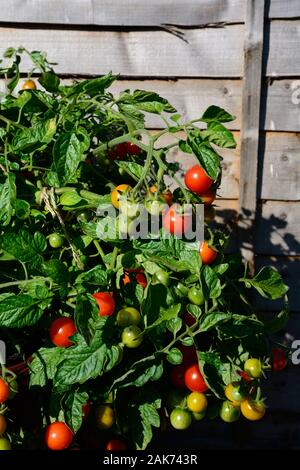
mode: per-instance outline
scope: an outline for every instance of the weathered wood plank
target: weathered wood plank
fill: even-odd
[[[300,255],[300,202],[295,202],[267,201],[259,206],[257,220],[255,226],[255,251],[257,254],[272,255],[284,255],[288,256],[296,255]]]
[[[127,26],[158,26],[164,24],[172,24],[189,26],[223,22],[243,22],[244,14],[243,0],[231,0],[224,3],[219,0],[154,0],[142,3],[138,0],[104,0],[97,2],[90,0],[52,0],[46,4],[41,0],[11,0],[7,2],[0,0],[0,21],[16,23],[44,23],[76,25]]]
[[[261,136],[262,140],[260,150],[265,154],[259,156],[259,168],[260,178],[259,197],[263,199],[284,200],[300,200],[300,134],[288,133],[267,132]]]
[[[101,31],[83,31],[58,29],[54,30],[1,28],[0,56],[7,47],[22,45],[30,50],[40,49],[47,52],[50,61],[58,62],[57,71],[62,74],[102,74],[111,70],[116,73],[127,76],[161,76],[232,77],[240,77],[242,72],[243,25],[232,25],[222,28],[194,29],[185,31],[186,42],[168,32],[160,31],[139,31],[123,32]],[[24,60],[23,70],[28,70],[28,61]]]
[[[290,311],[300,312],[300,298],[299,294],[300,288],[300,258],[286,257],[270,257],[258,256],[255,261],[256,273],[262,267],[266,265],[269,266],[274,266],[282,275],[286,283],[290,289],[288,293]],[[270,301],[259,296],[255,300],[255,304],[260,311],[275,311],[282,308],[282,301]]]
[[[241,215],[239,236],[243,255],[250,263],[253,259],[253,252],[252,221],[255,219],[257,195],[257,172],[260,110],[261,82],[262,61],[264,26],[264,0],[247,0],[245,31],[244,56],[244,74],[242,108],[241,145],[240,172],[240,215]]]
[[[214,104],[224,108],[237,117],[234,121],[226,124],[229,129],[240,129],[241,123],[242,80],[236,79],[196,79],[190,79],[148,80],[119,80],[113,84],[110,90],[117,95],[124,89],[145,89],[155,91],[168,99],[182,115],[183,119],[187,120],[199,117],[208,106]],[[300,131],[300,114],[299,110],[300,98],[300,80],[281,79],[272,81],[268,86],[263,87],[262,95],[266,98],[266,110],[262,110],[264,117],[260,125],[265,121],[265,130],[279,131]],[[148,115],[148,128],[159,129],[165,125],[160,118],[154,115]],[[62,84],[69,85],[74,81],[70,79],[62,79]],[[0,80],[0,90],[5,91],[4,81]]]
[[[300,75],[300,59],[299,36],[299,30],[300,20],[288,21],[289,20],[278,21],[274,20],[269,25],[267,24],[265,28],[265,37],[269,37],[269,50],[264,52],[269,54],[265,59],[267,63],[266,72],[267,75],[272,77],[281,76]]]
[[[300,2],[297,0],[284,0],[286,1],[278,0],[270,0],[270,7],[268,12],[268,17],[271,18],[295,18],[300,17]]]

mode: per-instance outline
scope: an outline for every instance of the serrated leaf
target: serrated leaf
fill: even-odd
[[[213,299],[218,298],[221,294],[222,292],[220,279],[216,273],[210,266],[206,265],[203,269],[201,273],[202,282],[202,286],[205,298],[209,298]]]
[[[202,121],[207,122],[211,121],[228,122],[233,121],[236,117],[232,115],[226,111],[224,109],[214,105],[212,105],[207,108],[202,117]]]
[[[13,295],[6,296],[0,295],[0,327],[16,328],[20,328],[33,325],[40,319],[43,314],[43,310],[40,306],[40,300],[32,298],[29,294],[21,294],[17,295],[11,294]]]
[[[30,153],[41,148],[50,143],[55,134],[56,130],[56,122],[55,117],[51,119],[45,120],[35,123],[32,127],[28,128],[21,129],[17,131],[14,138],[12,142],[12,147],[15,152]]]
[[[94,333],[93,320],[96,321],[99,317],[99,308],[96,304],[93,298],[89,295],[78,295],[76,300],[75,317],[75,321],[76,327],[79,332],[84,338],[88,345],[90,343]]]
[[[260,271],[253,279],[243,278],[239,280],[247,285],[252,286],[259,292],[261,296],[274,300],[284,296],[288,290],[288,286],[284,284],[282,277],[274,268],[270,267],[263,267]]]
[[[5,180],[4,184],[0,184],[0,225],[6,226],[10,223],[14,210],[16,198],[16,191],[15,176],[13,173],[9,173]]]
[[[52,380],[56,372],[57,366],[62,359],[64,350],[60,348],[54,347],[49,347],[45,348],[41,348],[35,353],[34,353],[32,362],[29,364],[30,372],[30,387],[37,386],[44,387],[48,380]]]
[[[2,249],[8,253],[12,255],[17,259],[23,262],[27,262],[34,266],[41,266],[43,259],[41,254],[44,250],[46,246],[46,240],[44,236],[37,231],[34,236],[30,233],[25,230],[21,229],[18,233],[12,232],[8,232],[2,235],[0,239],[0,244]]]
[[[67,423],[75,434],[80,428],[82,424],[84,414],[83,413],[82,408],[86,403],[89,397],[85,391],[80,391],[76,390],[68,393],[67,397],[64,401],[64,406],[66,418]]]

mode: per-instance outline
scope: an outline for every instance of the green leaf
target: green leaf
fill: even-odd
[[[83,405],[85,405],[89,397],[85,391],[80,391],[77,390],[68,392],[68,396],[64,401],[64,406],[66,419],[67,423],[75,434],[80,428],[82,424],[84,414],[82,410]]]
[[[54,378],[58,364],[62,359],[64,350],[60,348],[54,347],[45,347],[40,349],[33,355],[33,359],[29,366],[30,370],[30,387],[37,386],[44,387],[47,383],[48,380],[52,380]]]
[[[15,211],[16,217],[22,220],[27,219],[29,216],[31,212],[31,208],[30,204],[26,201],[21,199],[16,199],[15,204]]]
[[[211,146],[208,142],[202,140],[200,133],[200,131],[193,131],[189,132],[187,141],[190,146],[191,147],[201,166],[210,177],[214,180],[218,178],[220,171],[220,157]]]
[[[60,91],[65,95],[70,96],[74,94],[85,93],[91,96],[94,96],[98,94],[103,94],[106,88],[110,87],[113,82],[117,79],[117,75],[113,75],[111,72],[106,75],[94,79],[90,79],[84,80],[74,85],[70,86],[66,86],[60,87]]]
[[[210,389],[214,392],[215,396],[221,399],[224,398],[224,386],[222,374],[223,372],[223,364],[218,354],[211,352],[204,352],[198,351],[199,362],[200,368],[204,376],[206,382]]]
[[[264,322],[265,327],[269,334],[273,334],[277,333],[283,329],[286,325],[288,321],[289,317],[289,313],[288,311],[287,304],[284,309],[280,312],[278,314],[274,319],[265,321]]]
[[[35,123],[32,127],[28,128],[21,129],[17,131],[14,138],[12,142],[12,148],[14,152],[19,153],[30,153],[34,151],[42,148],[49,143],[50,143],[55,134],[56,130],[56,118],[51,118],[53,119],[43,120]]]
[[[82,159],[83,154],[88,148],[90,143],[88,133],[82,128],[77,130],[77,132],[69,132],[60,135],[53,148],[53,156],[54,168],[62,185],[74,182],[76,182],[76,175],[78,166]]]
[[[52,71],[46,71],[48,72],[44,72],[38,80],[43,87],[48,91],[52,93],[53,93],[57,92],[59,87],[60,81],[59,77]]]
[[[2,235],[0,239],[0,244],[2,249],[8,253],[12,255],[17,259],[23,262],[28,262],[33,266],[40,267],[42,263],[43,259],[41,254],[47,246],[45,237],[40,232],[36,232],[34,236],[25,230],[21,229],[18,233],[12,232],[8,232]]]
[[[84,338],[87,344],[90,344],[92,338],[94,333],[94,327],[93,322],[98,320],[99,316],[99,308],[96,304],[93,298],[89,295],[80,295],[76,298],[75,321],[76,327],[79,332]]]
[[[164,98],[160,97],[157,93],[149,91],[140,90],[136,90],[131,94],[125,91],[121,94],[118,102],[132,104],[137,108],[143,111],[151,113],[159,114],[163,111],[170,113],[175,113],[176,109]]]
[[[201,316],[202,312],[201,308],[199,306],[191,304],[188,304],[187,306],[187,310],[191,315],[197,319]]]
[[[167,321],[167,329],[171,332],[172,332],[174,337],[175,337],[177,332],[182,328],[182,319],[178,317],[177,318],[175,317],[176,318],[171,318],[171,319]]]
[[[111,271],[105,269],[102,265],[98,265],[88,271],[85,272],[80,274],[76,279],[75,283],[78,284],[82,283],[90,285],[99,287],[102,286],[107,286],[109,283],[112,275]]]
[[[141,179],[144,170],[143,166],[140,165],[134,162],[119,161],[118,163],[117,161],[118,166],[124,170],[132,177],[138,181]]]
[[[15,174],[9,173],[4,183],[0,185],[0,225],[6,226],[10,223],[14,210],[16,198],[16,193]]]
[[[57,259],[51,259],[51,260],[44,262],[42,266],[42,270],[44,274],[48,277],[52,278],[57,284],[62,285],[67,284],[69,280],[69,272],[67,268],[63,262]]]
[[[117,355],[116,348],[111,342],[110,337],[113,326],[111,318],[105,318],[101,325],[101,329],[97,329],[90,345],[87,345],[83,337],[79,335],[74,336],[75,345],[65,349],[63,361],[59,365],[54,381],[56,386],[68,386],[77,383],[83,383],[90,379],[95,378],[103,374],[106,370],[110,370],[119,361],[119,355]],[[107,322],[110,328],[105,328]]]
[[[218,106],[213,105],[209,107],[208,107],[204,113],[202,117],[202,121],[207,122],[214,121],[225,122],[229,122],[234,120],[235,118],[236,117],[230,114],[226,111]]]
[[[43,309],[41,309],[39,305],[41,301],[34,299],[29,295],[25,294],[13,295],[15,294],[8,295],[4,295],[0,295],[0,327],[16,328],[20,328],[33,325],[40,319],[43,314]]]
[[[183,359],[183,356],[181,351],[177,348],[171,348],[168,352],[166,357],[168,362],[174,365],[181,364]]]
[[[222,293],[221,284],[220,280],[218,276],[215,272],[210,266],[206,265],[203,269],[201,273],[202,282],[202,286],[205,298],[212,298],[210,299],[218,298],[221,294]]]
[[[220,147],[225,148],[236,148],[236,142],[233,135],[224,125],[219,122],[215,121],[209,122],[207,130],[202,133],[208,137],[209,141]]]
[[[227,322],[231,318],[231,314],[227,313],[215,312],[203,316],[200,323],[201,331],[208,331],[214,328],[220,324],[223,323]]]
[[[246,287],[248,287],[248,285],[252,286],[259,292],[261,296],[274,300],[284,296],[288,290],[288,286],[284,283],[280,274],[274,268],[270,267],[263,267],[260,271],[255,277],[251,279],[245,278],[241,278],[240,281],[245,283]]]

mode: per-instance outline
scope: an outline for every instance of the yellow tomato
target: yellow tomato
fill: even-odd
[[[114,188],[114,189],[111,194],[111,200],[112,204],[115,208],[119,209],[120,203],[120,199],[123,195],[125,197],[132,189],[132,187],[130,185],[126,184],[121,184]]]
[[[244,417],[251,421],[257,421],[263,418],[265,414],[266,409],[263,403],[260,403],[249,400],[244,400],[241,404],[241,411]]]
[[[108,429],[112,427],[114,425],[115,421],[115,415],[114,411],[110,406],[106,405],[101,405],[96,408],[95,413],[95,422],[98,428],[101,429]]]
[[[205,411],[207,407],[207,399],[204,393],[196,392],[192,392],[187,398],[187,405],[190,411],[197,413],[201,413]]]

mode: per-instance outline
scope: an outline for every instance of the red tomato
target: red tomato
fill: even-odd
[[[212,185],[213,181],[199,164],[192,166],[186,173],[185,176],[185,183],[187,187],[190,191],[194,192],[199,195],[206,193]]]
[[[127,450],[127,447],[123,441],[119,439],[112,439],[107,443],[106,448],[107,451]]]
[[[196,363],[198,359],[197,358],[197,354],[196,350],[194,346],[186,346],[182,344],[181,343],[178,347],[178,348],[181,352],[183,356],[183,365],[190,365]]]
[[[118,144],[117,145],[108,151],[108,156],[109,160],[121,160],[125,158],[127,154],[127,146],[126,142]]]
[[[146,276],[142,273],[137,273],[136,276],[136,280],[139,285],[140,285],[145,289],[147,286],[147,281]]]
[[[69,427],[63,422],[57,421],[47,426],[46,430],[45,439],[47,447],[52,450],[63,450],[68,448],[71,443],[73,439],[73,434]]]
[[[126,145],[126,149],[128,154],[131,155],[139,155],[141,153],[142,149],[137,145],[131,142],[128,142],[124,145]]]
[[[71,346],[73,342],[69,340],[69,337],[75,334],[76,330],[75,322],[70,318],[62,317],[53,321],[50,327],[50,338],[53,344],[59,347],[64,348]]]
[[[0,404],[4,403],[8,398],[10,392],[9,387],[6,381],[2,378],[0,378]]]
[[[283,350],[279,348],[273,348],[272,350],[273,360],[272,367],[274,371],[279,371],[283,370],[286,366],[288,362],[288,361]]]
[[[109,316],[113,315],[116,306],[115,301],[112,295],[107,292],[100,292],[93,294],[93,295],[99,307],[99,313],[100,317],[105,316]]]
[[[185,365],[176,365],[178,366],[174,366],[171,372],[171,377],[170,375],[171,382],[174,387],[181,388],[185,388],[185,373],[186,369]]]
[[[184,378],[186,387],[190,390],[194,392],[204,392],[208,390],[208,387],[203,377],[199,368],[198,364],[193,364],[186,370]]]
[[[185,214],[181,214],[176,207],[176,205],[172,205],[164,215],[163,218],[163,226],[166,232],[168,232],[176,236],[182,236],[189,227],[191,223],[191,219],[190,215]]]
[[[200,254],[202,262],[203,265],[210,264],[212,264],[215,260],[217,256],[218,252],[213,248],[210,247],[207,242],[203,241],[200,247]]]
[[[186,325],[191,326],[193,326],[196,322],[197,320],[194,318],[195,317],[188,312],[185,312],[183,315],[183,319]]]
[[[84,416],[84,420],[86,420],[88,417],[90,413],[91,409],[91,404],[88,400],[83,406],[82,404],[82,411]]]

